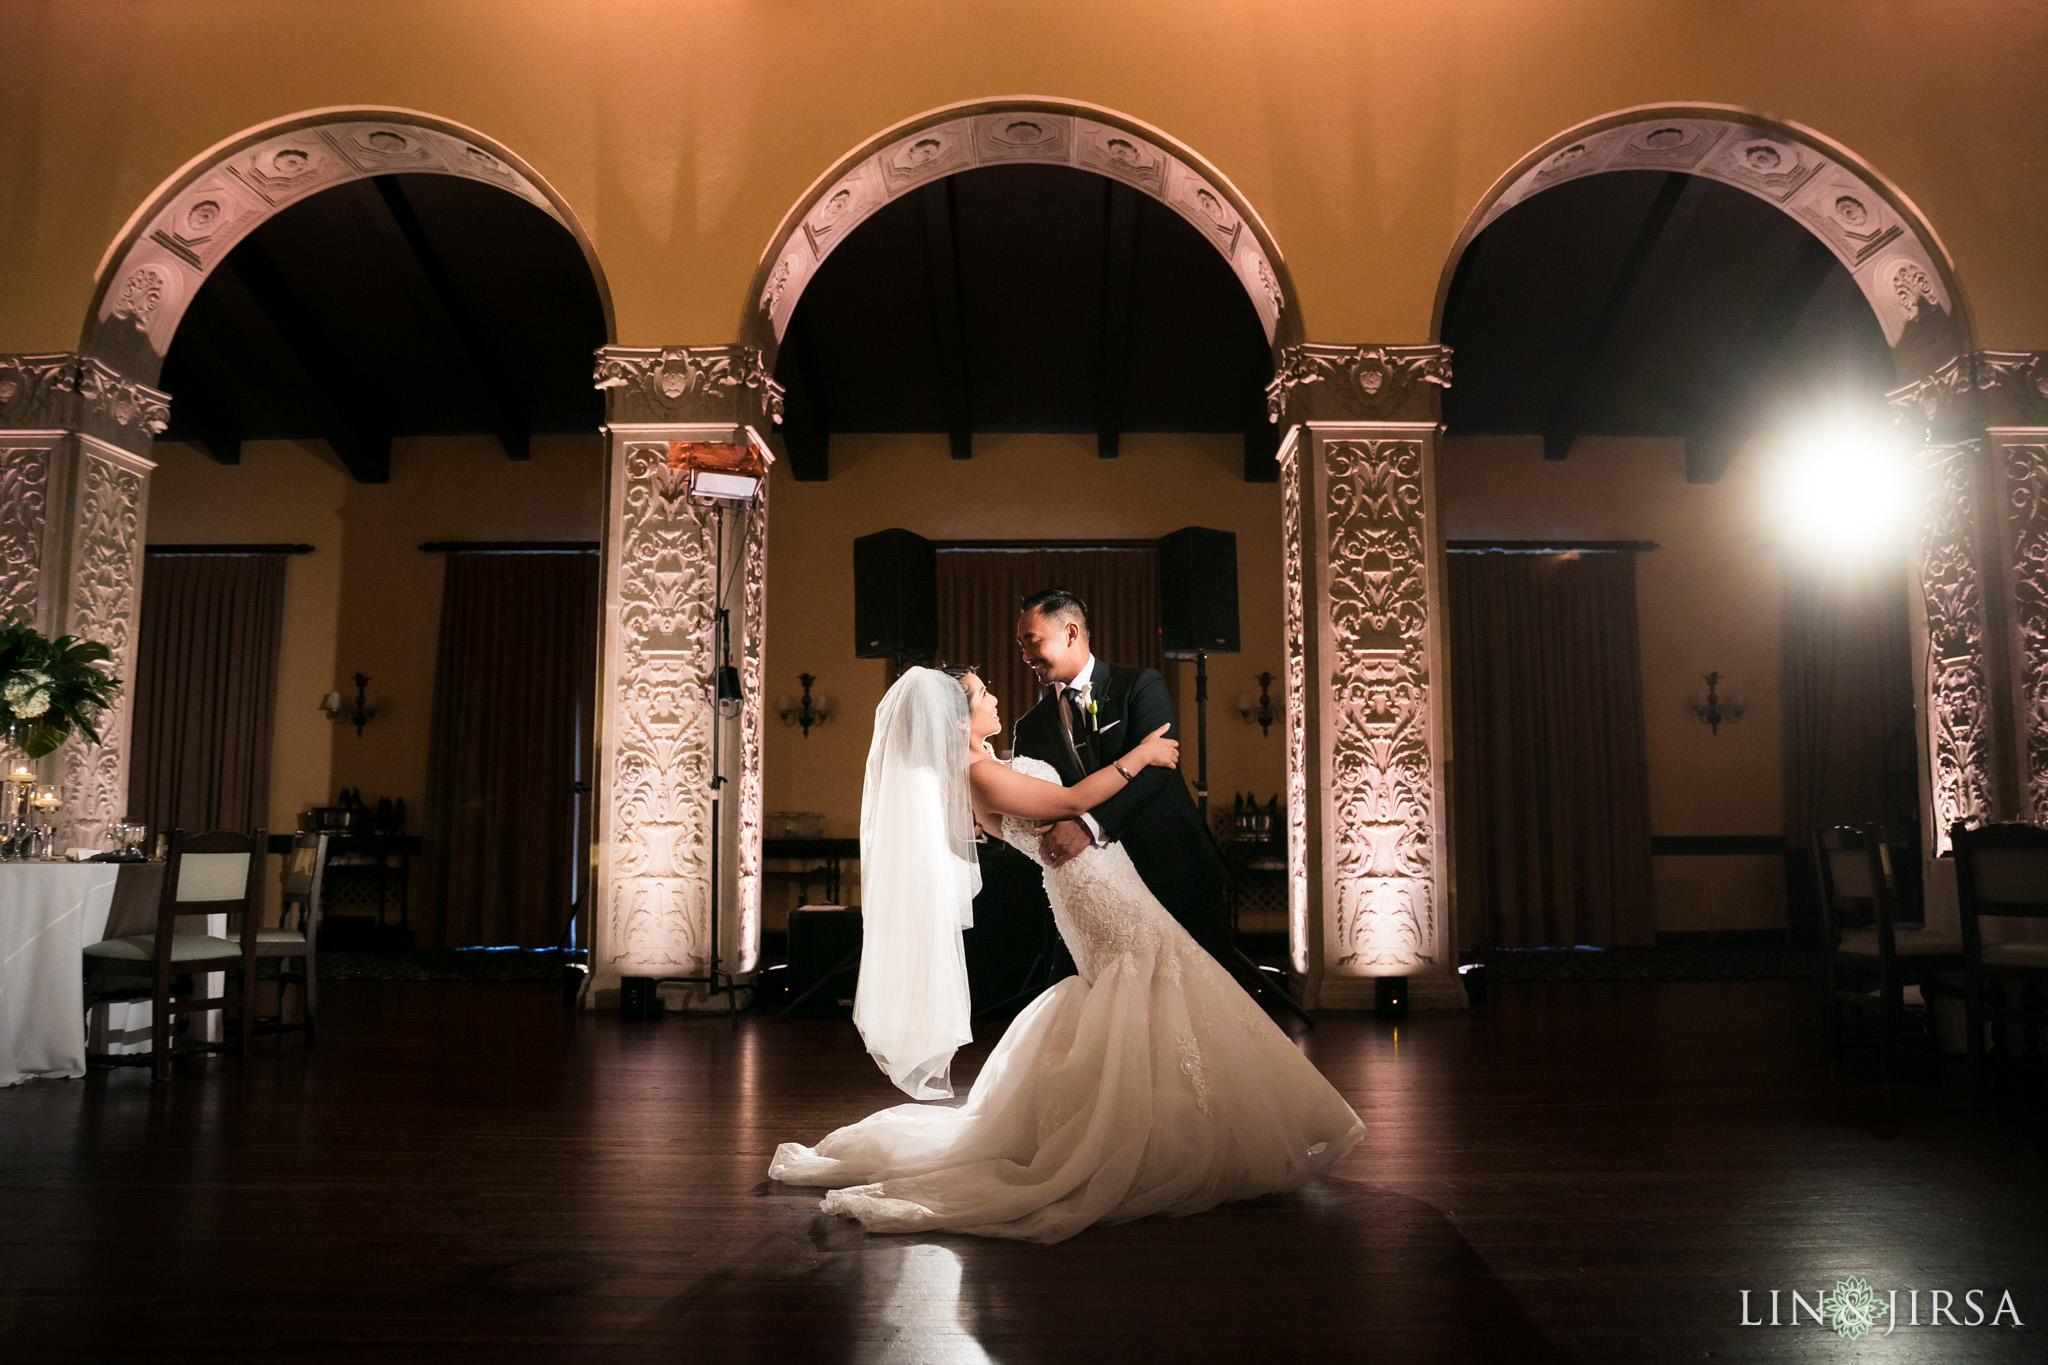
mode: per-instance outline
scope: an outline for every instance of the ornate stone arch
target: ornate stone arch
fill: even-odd
[[[1514,206],[1558,184],[1603,172],[1634,170],[1680,172],[1720,181],[1779,207],[1832,251],[1869,302],[1891,347],[1900,388],[1893,396],[1911,409],[1926,406],[1930,426],[1942,395],[1974,386],[1975,352],[1967,303],[1952,260],[1925,216],[1904,193],[1846,148],[1802,126],[1729,105],[1654,105],[1617,111],[1567,130],[1529,153],[1497,180],[1474,208],[1448,255],[1439,283],[1431,334],[1440,338],[1451,282],[1466,250],[1479,233]],[[1945,437],[1931,441],[1916,457],[1921,493],[1914,634],[1922,809],[1926,812],[1925,851],[1930,857],[1947,849],[1950,822],[2003,818],[2015,805],[2001,733],[2011,725],[1997,571],[1985,520],[1994,485],[1981,440]],[[1953,918],[1953,882],[1946,865],[1929,863],[1930,913]],[[1938,905],[1944,878],[1950,900]]]
[[[493,185],[528,201],[563,225],[579,243],[599,295],[608,341],[615,337],[611,295],[593,246],[564,198],[521,158],[473,129],[427,114],[395,108],[352,106],[303,111],[248,129],[200,153],[164,182],[136,211],[101,260],[79,350],[141,384],[154,384],[184,311],[213,268],[236,244],[278,211],[312,194],[352,181],[390,173],[448,174]]]
[[[1451,281],[1467,248],[1479,233],[1515,205],[1554,186],[1602,172],[1633,170],[1684,172],[1730,185],[1778,207],[1824,243],[1848,270],[1874,311],[1895,354],[1901,381],[1919,378],[1972,348],[1967,306],[1952,261],[1925,216],[1901,191],[1851,152],[1812,130],[1735,106],[1690,104],[1639,106],[1604,115],[1558,134],[1528,154],[1500,177],[1474,207],[1447,257],[1437,293],[1431,336],[1440,339]]]
[[[827,255],[874,211],[905,192],[946,176],[983,166],[1020,163],[1070,166],[1126,183],[1172,209],[1195,227],[1225,257],[1249,295],[1274,352],[1304,338],[1299,302],[1278,247],[1253,208],[1219,170],[1158,129],[1112,110],[1079,102],[1036,97],[1008,97],[969,101],[933,109],[899,123],[854,149],[814,182],[779,225],[752,281],[740,328],[740,343],[760,349],[770,368],[799,296]]]

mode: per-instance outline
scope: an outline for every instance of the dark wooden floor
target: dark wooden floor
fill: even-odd
[[[129,1071],[0,1090],[0,1361],[789,1361],[1402,1360],[2043,1359],[2048,1351],[2048,1182],[2024,1112],[1972,1103],[1956,1076],[1913,1074],[1891,1085],[1823,1060],[1802,982],[1539,984],[1500,989],[1487,1009],[1390,1025],[1332,1016],[1303,1045],[1366,1117],[1368,1137],[1331,1178],[1293,1196],[1090,1232],[1053,1249],[952,1237],[882,1239],[817,1214],[814,1195],[767,1184],[762,1173],[776,1141],[815,1137],[892,1099],[846,1023],[670,1018],[650,1025],[564,1012],[547,986],[358,983],[326,987],[327,1026],[316,1049],[271,1041],[250,1065],[197,1061],[166,1086]],[[1921,1328],[1851,1345],[1823,1329],[1741,1327],[1739,1289],[1818,1292],[1848,1273],[1879,1287],[2010,1290],[2026,1327]]]

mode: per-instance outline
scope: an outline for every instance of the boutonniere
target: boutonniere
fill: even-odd
[[[1092,682],[1082,687],[1080,700],[1081,708],[1086,714],[1090,730],[1099,733],[1101,727],[1099,716],[1099,701],[1092,696]]]

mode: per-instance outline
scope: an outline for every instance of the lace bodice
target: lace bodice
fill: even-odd
[[[1114,957],[1133,952],[1153,955],[1176,923],[1143,883],[1123,846],[1115,844],[1087,849],[1058,869],[1046,869],[1045,884],[1059,930],[1082,977],[1091,982]],[[1006,815],[1002,822],[1002,839],[1043,867],[1035,821]],[[1041,760],[1020,756],[1009,761],[1012,771],[1059,785],[1057,770]]]

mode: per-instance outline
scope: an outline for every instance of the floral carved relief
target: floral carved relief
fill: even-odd
[[[1306,561],[1302,536],[1301,498],[1304,435],[1284,443],[1280,452],[1283,525],[1284,702],[1287,754],[1287,853],[1290,956],[1296,972],[1309,971],[1309,854],[1307,839],[1310,758],[1307,739],[1307,623],[1304,608],[1304,577]]]
[[[86,432],[137,454],[147,454],[155,437],[168,426],[169,395],[127,378],[97,359],[60,352],[56,354],[0,356],[0,429],[56,429]]]
[[[1325,833],[1332,870],[1333,915],[1327,929],[1332,965],[1351,969],[1406,968],[1435,961],[1437,950],[1433,755],[1430,703],[1428,564],[1424,503],[1424,443],[1419,439],[1335,440],[1323,448],[1327,550],[1327,605],[1331,637],[1325,722],[1329,826]]]
[[[607,657],[608,820],[607,949],[611,963],[663,974],[696,971],[709,955],[711,734],[714,714],[707,691],[712,677],[711,632],[715,573],[712,512],[688,499],[686,477],[668,470],[666,444],[630,445],[623,459],[623,502],[614,535],[612,618],[615,632]]]
[[[51,449],[45,445],[0,445],[0,621],[37,622],[40,616],[44,544]]]
[[[611,401],[612,420],[621,422],[722,420],[757,421],[778,425],[783,419],[784,390],[768,371],[762,353],[753,347],[725,346],[646,348],[606,347],[598,350],[594,379],[596,388],[615,391]]]
[[[1926,711],[1930,752],[1930,789],[1936,853],[1947,851],[1953,822],[1994,819],[1991,783],[1993,744],[1985,652],[1983,588],[1973,548],[1976,538],[1976,500],[1972,470],[1979,443],[1967,443],[1926,448],[1920,459],[1923,500],[1919,545],[1919,568],[1926,627]]]
[[[107,668],[116,676],[132,682],[145,475],[88,447],[80,451],[79,487],[68,596],[61,631],[105,644],[112,655]],[[102,743],[75,740],[58,751],[59,783],[66,823],[59,836],[65,845],[97,845],[107,825],[125,818],[127,803],[127,738],[132,700],[127,688],[99,721]]]
[[[1886,394],[1894,422],[1911,427],[1955,429],[1973,421],[2013,425],[2048,425],[2048,352],[2000,352],[1980,350],[1953,358],[1927,376]]]
[[[731,629],[739,648],[742,689],[738,875],[740,931],[733,954],[735,969],[743,973],[753,969],[760,939],[759,928],[762,901],[763,765],[765,706],[764,667],[766,559],[768,524],[768,483],[764,480],[745,517],[745,539],[740,570],[742,611]]]
[[[1360,346],[1305,343],[1283,349],[1267,391],[1268,416],[1272,422],[1355,419],[1435,420],[1438,391],[1451,384],[1451,349],[1440,345],[1392,346]]]
[[[2013,444],[2004,448],[2011,554],[2010,583],[2016,633],[2012,643],[2018,677],[2017,709],[2025,763],[2026,818],[2035,824],[2048,822],[2048,444]]]

